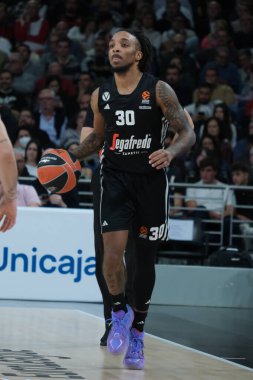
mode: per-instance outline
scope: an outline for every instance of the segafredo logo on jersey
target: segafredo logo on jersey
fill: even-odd
[[[111,150],[121,153],[126,154],[135,154],[140,153],[141,150],[145,150],[150,148],[152,139],[150,134],[146,134],[144,138],[143,139],[139,138],[136,138],[135,135],[130,135],[132,136],[128,139],[121,139],[118,133],[114,133],[113,135],[112,142],[110,149]]]
[[[110,93],[107,91],[103,93],[102,96],[102,100],[105,101],[109,101],[110,97]]]
[[[84,253],[82,249],[77,249],[77,251],[69,253],[70,254],[57,255],[50,253],[39,252],[38,247],[33,247],[30,252],[25,253],[23,252],[11,252],[9,247],[5,246],[0,254],[0,272],[4,271],[30,273],[42,273],[49,276],[55,273],[66,276],[70,276],[75,283],[80,282],[84,276],[91,276],[95,275],[95,257],[92,256],[84,258]]]

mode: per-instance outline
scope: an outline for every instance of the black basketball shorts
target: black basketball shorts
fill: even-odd
[[[133,233],[142,239],[153,241],[168,239],[168,223],[169,201],[169,189],[167,176],[164,170],[160,170],[151,174],[145,174],[125,172],[116,170],[109,168],[101,168],[101,199],[100,220],[102,233],[123,230],[128,230],[133,227]]]

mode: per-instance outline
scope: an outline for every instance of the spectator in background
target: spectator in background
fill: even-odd
[[[247,127],[246,136],[238,141],[234,149],[234,160],[236,161],[240,160],[245,162],[249,162],[250,154],[250,152],[253,146],[253,120],[250,120]]]
[[[40,63],[43,69],[43,74],[47,70],[50,63],[54,61],[56,53],[57,47],[57,43],[59,39],[58,35],[55,32],[51,31],[46,42],[45,48],[44,52],[41,57]]]
[[[252,4],[251,0],[237,0],[236,3],[236,16],[234,20],[232,22],[231,20],[231,25],[234,32],[235,33],[242,31],[243,26],[244,22],[252,15],[253,8],[252,10]]]
[[[16,138],[16,136],[18,128],[18,124],[17,120],[10,109],[8,107],[1,105],[0,106],[0,116],[7,130],[7,132],[12,143],[13,144]]]
[[[67,78],[74,80],[77,76],[80,71],[80,65],[76,57],[71,53],[70,44],[70,40],[67,38],[62,38],[57,41],[56,52],[55,56],[53,59],[54,61],[59,63],[62,69],[62,74]]]
[[[216,49],[215,60],[207,63],[205,65],[202,69],[200,75],[200,82],[204,82],[203,81],[206,75],[206,70],[211,67],[212,68],[216,68],[218,74],[220,84],[225,84],[229,85],[233,89],[236,94],[239,94],[241,90],[241,82],[238,67],[231,61],[231,57],[228,48],[223,46]]]
[[[30,108],[22,108],[20,111],[18,121],[18,125],[21,126],[29,126],[33,131],[35,128],[35,120],[33,116],[33,114]]]
[[[14,27],[14,35],[17,42],[25,42],[29,46],[31,50],[40,53],[44,51],[46,41],[48,34],[49,28],[47,20],[39,15],[39,1],[35,0],[29,0],[25,5],[23,13],[20,19],[16,20]]]
[[[62,84],[61,77],[57,75],[51,75],[46,78],[45,87],[54,91],[55,95],[55,107],[57,108],[64,109],[65,112],[67,117],[69,118],[76,112],[77,108],[76,100],[74,96],[69,96],[63,89]]]
[[[200,181],[195,183],[196,187],[186,189],[186,194],[185,203],[187,208],[191,209],[188,214],[200,217],[207,219],[221,220],[222,216],[231,216],[233,212],[234,198],[233,193],[226,191],[223,189],[216,189],[212,186],[225,186],[225,184],[221,182],[217,179],[218,171],[218,167],[215,161],[209,158],[204,158],[200,163]],[[197,185],[210,185],[213,187],[207,188],[197,187]],[[199,210],[192,210],[198,208]]]
[[[26,44],[24,43],[20,43],[16,45],[15,50],[16,51],[20,54],[23,61],[24,67],[24,72],[28,72],[28,73],[33,75],[36,79],[42,76],[43,72],[43,68],[41,64],[40,65],[40,60],[39,55],[31,51],[30,47]]]
[[[219,1],[213,0],[209,0],[206,2],[201,2],[198,4],[197,15],[195,18],[197,35],[201,37],[205,36],[209,33],[213,33],[215,29],[215,24],[217,20],[224,19],[224,14],[221,3]]]
[[[160,51],[159,50],[161,45],[162,38],[161,40],[161,33],[156,29],[156,25],[157,21],[156,19],[155,12],[151,10],[146,10],[142,15],[142,17],[140,21],[140,29],[144,34],[150,41],[156,53]]]
[[[0,2],[0,36],[4,37],[5,38],[12,43],[14,42],[14,26],[13,21],[12,21],[8,11],[7,4],[4,2]]]
[[[41,145],[39,141],[35,139],[31,139],[26,146],[25,151],[25,165],[28,171],[31,176],[37,177],[37,166],[40,159],[42,155],[42,150]]]
[[[210,31],[206,36],[201,39],[200,46],[201,50],[210,49],[208,50],[213,49],[220,45],[221,45],[222,41],[220,41],[220,38],[222,34],[218,33],[221,31],[228,31],[229,25],[227,21],[223,19],[219,19],[214,21],[213,30]]]
[[[240,189],[240,186],[253,186],[253,183],[250,178],[250,170],[248,165],[240,161],[235,161],[232,166],[231,173],[233,184],[238,187],[234,190],[235,198],[235,209],[233,219],[243,222],[239,224],[233,222],[233,234],[238,234],[240,230],[243,234],[252,236],[253,230],[250,226],[250,222],[253,222],[253,191],[245,189]],[[240,245],[240,240],[236,239],[236,240]]]
[[[253,34],[253,18],[252,14],[248,14],[247,17],[245,17],[243,22],[241,26],[241,30],[237,31],[234,35],[234,39],[235,45],[237,49],[248,48],[252,48]]]
[[[187,52],[186,47],[186,36],[182,33],[178,33],[171,37],[167,44],[163,44],[164,48],[160,53],[158,58],[159,62],[160,70],[160,75],[163,75],[167,66],[173,57],[178,56],[181,60],[185,72],[188,72],[193,78],[195,83],[197,76],[197,69],[196,60]]]
[[[48,134],[44,131],[38,128],[36,124],[35,118],[30,108],[25,108],[20,111],[18,119],[18,125],[21,127],[28,127],[32,137],[40,141],[42,148],[47,148],[51,145],[50,140]]]
[[[233,124],[232,120],[231,113],[228,107],[225,103],[219,103],[214,106],[213,116],[221,121],[221,135],[223,139],[223,140],[227,140],[230,144],[232,148],[234,148],[236,144],[237,140],[237,128],[235,124]]]
[[[30,177],[30,175],[25,165],[25,159],[24,154],[19,152],[15,150],[15,157],[17,165],[18,173],[18,177]]]
[[[43,207],[52,207],[67,208],[67,206],[62,197],[60,194],[55,194],[43,193],[45,194],[41,194],[39,198],[40,198],[42,208]]]
[[[39,110],[35,113],[35,117],[36,125],[39,129],[47,133],[49,141],[44,140],[42,144],[43,149],[48,142],[49,146],[46,147],[52,147],[59,146],[62,137],[66,128],[68,120],[63,109],[56,108],[55,97],[55,92],[49,89],[44,89],[40,91],[38,98],[39,102]]]
[[[88,108],[90,103],[91,98],[91,94],[89,93],[81,93],[78,98],[77,100],[78,104],[79,111],[85,110],[86,112]]]
[[[216,52],[219,47],[225,47],[229,50],[229,54],[232,61],[235,62],[237,61],[237,50],[234,45],[231,32],[226,29],[225,29],[220,28],[216,33],[216,47],[208,49],[201,49],[197,52],[196,57],[199,65],[202,67],[212,61],[215,60]]]
[[[91,94],[92,92],[95,88],[95,84],[94,77],[90,72],[86,71],[81,71],[83,72],[80,72],[77,83],[78,87],[78,96],[77,96],[79,99],[79,96],[85,93]]]
[[[65,131],[62,137],[60,144],[66,148],[66,147],[69,143],[69,141],[77,141],[79,144],[80,139],[81,131],[84,126],[85,119],[87,114],[87,110],[82,110],[77,113],[77,115],[70,120],[68,126]]]
[[[36,94],[44,88],[46,87],[46,82],[48,78],[54,75],[54,76],[58,76],[60,79],[62,89],[67,95],[71,97],[75,97],[77,92],[76,86],[75,86],[73,81],[71,79],[67,78],[63,75],[63,73],[61,65],[57,62],[53,62],[49,64],[48,68],[47,73],[36,82],[35,94]]]
[[[4,105],[10,108],[11,109],[19,110],[27,105],[26,101],[22,95],[16,91],[13,87],[13,76],[11,72],[6,69],[0,71],[0,105]]]
[[[211,95],[212,93],[210,84],[206,83],[204,83],[199,85],[196,91],[196,101],[190,104],[189,104],[185,107],[191,116],[193,121],[195,125],[195,131],[198,138],[199,136],[199,128],[202,123],[210,117],[211,117],[213,113],[214,105],[212,101],[211,100]]]
[[[232,147],[229,141],[229,135],[226,135],[226,131],[222,130],[222,125],[221,121],[217,118],[216,117],[212,117],[205,121],[205,122],[203,126],[203,130],[200,133],[203,137],[208,135],[214,137],[218,146],[220,151],[223,164],[226,164],[227,169],[232,162],[233,158],[233,154]]]
[[[32,134],[31,129],[29,125],[21,125],[23,126],[19,126],[17,131],[16,134],[13,144],[15,152],[16,152],[20,153],[24,155],[25,154],[25,150],[28,143],[31,139],[32,138]]]
[[[242,49],[238,52],[239,66],[239,72],[240,78],[242,85],[242,89],[241,93],[243,91],[244,85],[248,85],[247,84],[250,79],[250,76],[253,68],[252,59],[252,54],[250,49]]]
[[[20,179],[17,185],[17,204],[18,206],[27,207],[37,207],[41,206],[41,202],[38,193],[36,189],[33,185],[29,185],[21,183],[20,184]],[[23,154],[18,152],[15,152],[15,156],[17,165],[18,173],[18,177],[30,177],[30,176],[25,165],[25,159]]]
[[[184,64],[181,58],[181,57],[176,54],[174,55],[172,55],[171,58],[169,62],[170,65],[173,65],[178,66],[182,73],[182,76],[184,80],[188,87],[190,87],[194,90],[196,87],[196,78],[193,78],[191,74],[185,69]]]
[[[67,24],[68,28],[70,28],[76,25],[79,25],[81,21],[81,17],[87,13],[89,9],[89,5],[82,1],[76,0],[65,0],[61,1],[56,1],[50,2],[48,9],[48,16],[51,27],[57,23],[62,20]]]
[[[219,171],[218,176],[227,182],[229,174],[228,176],[230,166],[227,161],[223,159],[221,148],[221,145],[219,141],[215,136],[207,134],[203,135],[198,144],[197,144],[189,157],[190,159],[188,163],[188,174],[190,178],[191,182],[197,179],[199,174],[199,170],[202,160],[208,158],[216,162],[216,165],[219,165]]]
[[[205,77],[204,78],[204,82],[208,83],[211,87],[212,92],[211,95],[211,100],[214,102],[223,102],[227,104],[229,106],[234,105],[236,102],[236,97],[234,92],[232,88],[226,84],[220,84],[217,68],[213,67],[210,67],[206,69]],[[193,100],[196,101],[197,95],[197,91],[195,90],[193,94]]]
[[[231,168],[231,175],[234,186],[253,186],[253,184],[250,179],[250,173],[249,166],[245,163],[241,161],[235,161]],[[243,190],[239,188],[234,190],[235,197],[236,201],[236,205],[240,206],[253,206],[253,192],[251,189],[250,191],[243,189]],[[235,214],[236,218],[241,220],[248,221],[250,220],[253,221],[253,209],[245,207],[246,208],[235,209]]]
[[[186,37],[185,43],[186,45],[186,51],[189,53],[194,54],[197,52],[199,45],[199,40],[195,32],[187,27],[188,23],[184,16],[180,14],[176,16],[174,20],[172,20],[172,25],[171,29],[167,30],[165,30],[162,34],[162,44],[167,43],[175,34],[180,33],[185,35]]]
[[[164,81],[170,85],[172,87],[176,94],[178,98],[181,105],[183,106],[187,105],[191,101],[192,95],[192,88],[186,86],[186,84],[183,79],[181,70],[180,70],[178,66],[172,65],[170,65],[166,68]]]
[[[157,17],[159,21],[158,20],[157,26],[159,31],[163,32],[172,28],[172,24],[176,17],[179,16],[183,16],[182,9],[179,1],[177,0],[167,0],[165,4],[165,7],[161,7],[157,12]]]
[[[70,48],[70,54],[74,56],[77,60],[78,62],[82,60],[84,56],[84,52],[82,47],[79,41],[75,40],[70,40],[67,35],[69,30],[69,26],[67,22],[63,20],[60,20],[54,27],[51,31],[50,35],[52,36],[56,36],[57,38],[57,42],[62,39],[67,39],[69,40]],[[51,43],[51,48],[53,48],[55,53],[57,53]],[[57,49],[57,46],[54,47]],[[54,58],[53,56],[53,60],[55,60]]]
[[[27,185],[18,183],[17,186],[17,204],[18,206],[27,207],[37,207],[41,206],[41,202],[37,192],[35,188],[31,185]]]
[[[89,19],[82,17],[80,25],[76,25],[72,27],[68,30],[67,37],[72,41],[78,41],[82,47],[83,48],[83,52],[84,54],[89,50],[94,48],[95,40],[95,34],[96,26],[95,21],[92,19],[93,18]]]
[[[98,3],[97,15],[95,19],[96,25],[96,38],[99,37],[103,37],[106,39],[106,43],[108,43],[109,42],[108,37],[115,33],[118,29],[115,25],[115,19],[112,14],[111,10],[112,8],[107,1],[107,5],[105,2],[104,4],[106,7],[106,9],[102,9],[102,8]]]
[[[30,73],[25,71],[23,59],[19,52],[12,52],[9,57],[8,69],[12,73],[13,77],[13,88],[19,93],[23,94],[26,98],[28,102],[31,102],[31,98],[35,87],[36,78]]]
[[[95,76],[96,85],[99,85],[103,81],[112,75],[107,54],[107,43],[106,39],[102,36],[97,36],[95,42],[94,49],[91,49],[91,51],[88,51],[86,57],[82,60],[81,65],[81,70],[90,72]]]

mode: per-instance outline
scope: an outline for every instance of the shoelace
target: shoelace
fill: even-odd
[[[117,317],[118,316],[113,315],[112,318],[106,320],[106,324],[108,324],[108,326],[112,327],[112,330],[115,330],[117,327],[117,331],[118,329],[121,334],[121,332],[126,333],[127,331],[124,325],[120,322],[123,320]]]
[[[143,346],[143,342],[142,339],[134,337],[131,337],[131,353],[136,354],[140,354],[142,355]]]

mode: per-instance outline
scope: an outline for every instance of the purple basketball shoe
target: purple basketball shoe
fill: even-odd
[[[129,342],[129,333],[134,317],[134,313],[131,307],[127,304],[127,310],[126,314],[123,310],[116,312],[112,312],[112,324],[110,332],[107,341],[107,350],[114,355],[119,355],[125,352],[128,346]]]
[[[140,370],[144,368],[144,356],[143,349],[144,345],[143,341],[144,337],[144,332],[140,332],[136,329],[132,328],[130,332],[130,336],[128,349],[124,358],[124,359],[123,363],[126,368],[131,369]]]

